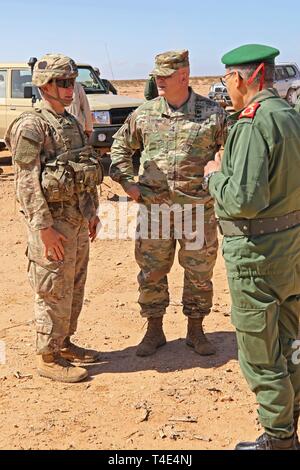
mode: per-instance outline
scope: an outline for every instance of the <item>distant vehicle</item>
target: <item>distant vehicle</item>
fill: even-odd
[[[208,95],[208,99],[209,98],[219,103],[222,107],[231,106],[232,106],[232,103],[228,94],[226,87],[220,82],[214,84],[212,84],[209,91]]]
[[[280,63],[275,65],[275,81],[274,86],[277,90],[280,96],[285,99],[292,106],[294,106],[300,93],[300,71],[298,65],[295,63]]]
[[[119,129],[126,119],[128,115],[144,102],[141,99],[124,96],[107,94],[107,91],[92,67],[87,64],[77,64],[79,74],[77,80],[81,83],[87,95],[92,113],[93,123],[93,131],[90,137],[90,143],[101,156],[106,156],[110,151],[112,143],[112,136]],[[4,140],[5,131],[11,122],[23,112],[28,110],[32,110],[35,102],[41,99],[39,91],[36,87],[32,86],[31,79],[31,70],[28,64],[24,63],[20,64],[14,63],[0,63],[0,148],[5,145]]]

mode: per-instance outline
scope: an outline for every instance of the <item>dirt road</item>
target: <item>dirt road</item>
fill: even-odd
[[[207,358],[201,357],[188,348],[184,341],[187,323],[180,306],[183,274],[177,260],[170,275],[171,304],[165,319],[165,327],[168,343],[153,356],[146,359],[135,357],[135,348],[145,331],[144,322],[140,317],[137,302],[136,266],[133,254],[133,240],[97,240],[91,248],[89,271],[83,310],[76,339],[80,344],[92,347],[102,352],[99,364],[87,366],[92,378],[84,383],[70,385],[52,382],[36,375],[35,366],[32,294],[26,278],[27,261],[24,254],[26,246],[25,231],[14,201],[13,172],[11,167],[3,164],[5,153],[0,152],[0,163],[5,173],[0,176],[0,273],[1,283],[0,310],[0,340],[6,344],[6,363],[0,366],[0,449],[217,449],[231,449],[238,440],[253,438],[257,435],[255,401],[239,371],[235,337],[229,318],[230,302],[223,261],[219,255],[214,275],[215,291],[213,311],[205,323],[209,338],[217,347],[217,355]],[[104,202],[115,193],[121,194],[120,188],[106,178],[102,196]],[[137,88],[128,83],[122,86],[132,95],[142,94],[142,83]],[[202,94],[209,87],[200,83]]]

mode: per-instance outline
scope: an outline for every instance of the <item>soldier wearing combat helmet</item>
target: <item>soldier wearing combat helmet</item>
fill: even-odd
[[[77,322],[82,307],[89,252],[89,237],[94,240],[99,219],[96,214],[98,203],[97,185],[102,182],[102,170],[90,147],[83,130],[78,121],[64,109],[72,102],[75,79],[78,74],[75,61],[61,54],[47,54],[35,63],[32,82],[40,89],[43,102],[31,112],[25,112],[12,123],[7,132],[6,141],[12,152],[15,169],[16,195],[27,226],[28,236],[27,256],[29,261],[28,272],[30,282],[35,294],[35,313],[37,344],[38,374],[62,382],[77,382],[83,380],[88,374],[85,368],[73,366],[72,362],[93,362],[97,360],[98,352],[81,348],[72,343],[70,337],[76,332]]]

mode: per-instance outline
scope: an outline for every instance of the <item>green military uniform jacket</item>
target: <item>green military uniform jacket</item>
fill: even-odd
[[[221,170],[210,177],[209,188],[210,194],[216,199],[216,215],[222,219],[249,219],[278,217],[300,209],[300,181],[299,177],[300,159],[300,115],[279,97],[275,89],[265,89],[254,97],[250,106],[242,113],[230,132],[225,146]],[[300,228],[297,227],[286,231],[253,237],[239,236],[224,238],[223,249],[229,275],[280,274],[290,260],[294,261],[296,257],[300,258],[300,242],[295,242],[295,236],[300,237]]]

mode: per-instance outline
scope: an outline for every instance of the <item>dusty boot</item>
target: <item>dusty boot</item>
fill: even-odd
[[[38,355],[37,358],[38,365],[37,370],[39,375],[45,377],[49,378],[53,380],[63,382],[74,383],[79,382],[85,379],[88,375],[88,371],[85,369],[80,367],[76,367],[71,364],[66,360],[59,356],[59,354],[45,354],[41,355]]]
[[[63,347],[60,352],[61,357],[71,362],[91,363],[99,361],[99,352],[94,350],[87,349],[77,346],[70,341],[70,337],[66,337],[63,344]]]
[[[146,333],[140,344],[139,344],[135,354],[138,356],[147,356],[151,355],[155,353],[157,348],[164,345],[166,342],[166,338],[163,331],[162,327],[162,323],[163,317],[159,317],[157,318],[148,318],[148,324]]]
[[[211,355],[215,354],[216,350],[214,346],[208,341],[204,333],[202,325],[203,317],[198,318],[188,318],[188,328],[186,340],[186,344],[191,347],[194,348],[195,352],[201,355]]]

